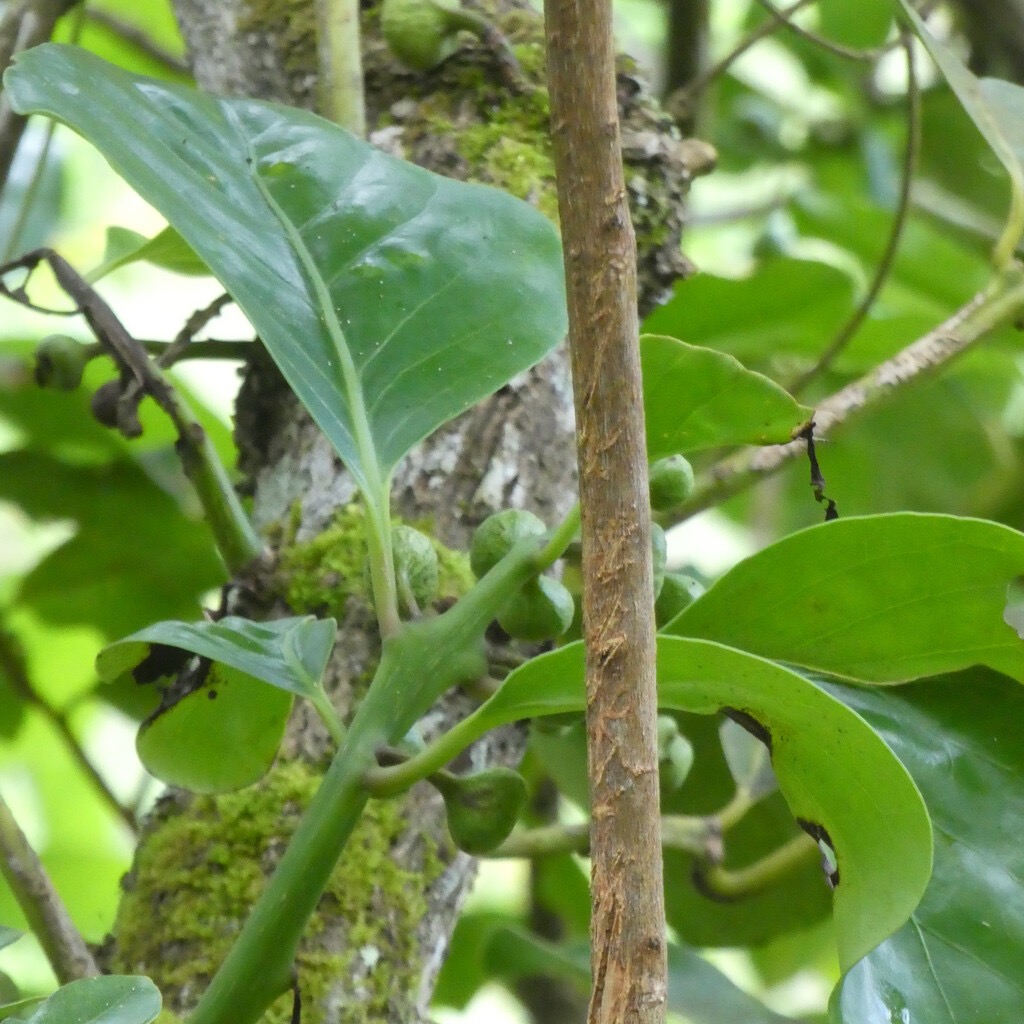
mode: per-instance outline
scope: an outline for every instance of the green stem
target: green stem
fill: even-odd
[[[708,867],[700,873],[699,884],[712,898],[731,902],[757,894],[820,854],[816,843],[807,835],[799,835],[787,843],[745,868],[732,870],[720,865]]]
[[[318,47],[318,68],[320,79],[320,113],[361,138],[366,136],[366,127],[358,0],[315,0]]]
[[[367,536],[369,561],[375,605],[382,637],[395,636],[402,627],[399,615],[393,559],[389,502],[389,480],[380,467],[359,376],[329,290],[300,232],[275,199],[259,173],[258,157],[252,144],[248,142],[248,154],[255,184],[284,231],[314,293],[334,350],[359,459],[358,476],[367,510]],[[245,133],[239,130],[239,138],[245,138]]]
[[[313,691],[310,700],[322,722],[327,729],[336,746],[340,747],[344,739],[346,731],[344,725],[333,704],[318,684]]]
[[[564,853],[588,854],[590,846],[590,822],[569,825],[559,824],[516,830],[498,848],[480,855],[489,859],[508,858],[533,858]],[[683,850],[696,855],[706,855],[710,839],[718,834],[712,818],[671,815],[662,817],[661,834],[663,847]]]
[[[581,514],[580,505],[577,501],[566,515],[561,524],[552,531],[545,546],[537,556],[538,571],[542,571],[547,568],[560,558],[578,534],[580,528]]]
[[[238,937],[189,1020],[190,1024],[255,1024],[272,1001],[289,987],[293,962],[299,940],[370,794],[362,781],[381,747],[399,742],[441,694],[454,685],[477,678],[486,672],[484,633],[509,594],[536,573],[537,542],[525,541],[515,548],[450,610],[439,616],[407,623],[399,634],[384,639],[379,669],[326,775],[277,868]]]
[[[440,770],[485,733],[489,727],[478,709],[429,744],[416,754],[397,764],[389,767],[370,767],[362,781],[371,796],[379,798],[393,797],[405,792],[414,784],[427,778]]]
[[[263,553],[263,544],[251,523],[220,459],[206,432],[196,420],[184,402],[176,392],[171,392],[177,409],[176,424],[179,428],[179,438],[176,447],[184,472],[194,487],[211,529],[217,547],[229,571],[233,574],[243,571]]]

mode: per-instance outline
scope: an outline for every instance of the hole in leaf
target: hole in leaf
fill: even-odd
[[[1010,582],[1007,588],[1007,601],[1003,615],[1004,621],[1017,632],[1018,637],[1024,639],[1024,577],[1018,577]]]

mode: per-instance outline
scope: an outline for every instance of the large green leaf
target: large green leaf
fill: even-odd
[[[832,521],[793,534],[738,564],[666,626],[665,633],[714,639],[767,657],[850,678],[891,684],[983,663],[1024,682],[1024,642],[1004,619],[1009,584],[1024,573],[1024,535],[1000,524],[951,516],[898,513]]]
[[[448,180],[389,156],[312,114],[252,100],[219,98],[129,75],[77,49],[47,45],[22,54],[5,79],[9,101],[21,112],[45,113],[63,122],[97,146],[120,175],[161,212],[228,289],[268,347],[288,381],[363,486],[377,495],[382,478],[417,441],[537,361],[561,340],[566,326],[560,247],[553,225],[526,204],[494,189]]]
[[[854,283],[849,276],[826,264],[781,257],[762,263],[750,277],[738,280],[701,274],[677,284],[671,301],[653,312],[644,322],[644,331],[685,339],[733,355],[749,364],[781,354],[796,353],[817,355],[850,313],[855,297]]]
[[[765,376],[746,369],[732,356],[658,335],[643,335],[640,340],[648,454],[651,461],[673,454],[691,452],[724,445],[785,443],[791,439],[795,429],[810,418],[812,411],[798,404],[786,391]]]
[[[846,975],[833,999],[832,1020],[844,1024],[885,1024],[904,1020],[941,1024],[1018,1024],[1024,1017],[1024,885],[1024,850],[1019,826],[1024,817],[1024,747],[1020,742],[1024,708],[1024,690],[1017,684],[985,670],[975,670],[890,691],[833,686],[832,691],[871,722],[915,777],[928,805],[935,829],[934,875],[921,902],[906,925]]]
[[[724,707],[740,710],[759,723],[770,737],[773,767],[795,818],[824,828],[837,857],[840,879],[833,896],[840,961],[848,968],[905,921],[919,899],[930,873],[932,832],[918,791],[903,767],[862,719],[810,682],[781,666],[713,642],[658,636],[659,705],[708,715]],[[522,718],[579,711],[583,707],[584,645],[578,642],[532,660],[511,673],[497,694],[478,709],[464,727],[468,736]]]
[[[80,979],[63,986],[44,1001],[27,1020],[27,1024],[148,1024],[156,1018],[161,1008],[161,996],[153,982],[147,977],[115,976]]]
[[[337,630],[334,619],[316,620],[312,616],[294,617],[262,622],[229,616],[216,621],[184,622],[166,621],[153,624],[104,648],[96,658],[97,673],[103,681],[112,681],[134,669],[151,656],[154,645],[177,648],[224,664],[282,690],[311,699],[325,670]]]
[[[291,711],[292,697],[283,690],[261,685],[256,678],[222,663],[212,664],[201,687],[153,714],[140,728],[135,744],[141,761],[152,775],[171,785],[199,793],[220,793],[234,791],[259,781],[272,766]]]

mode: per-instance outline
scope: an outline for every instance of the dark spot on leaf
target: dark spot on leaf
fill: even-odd
[[[823,825],[797,817],[797,823],[803,831],[809,835],[818,845],[822,855],[822,869],[831,888],[836,888],[841,880],[836,857],[835,847],[827,830]]]
[[[158,679],[177,675],[184,666],[193,655],[189,652],[178,648],[158,643],[150,644],[149,655],[133,669],[131,674],[137,684],[152,684]]]
[[[215,689],[211,688],[207,693],[208,700],[214,700],[217,698],[218,694]]]
[[[762,742],[771,754],[773,741],[770,730],[752,716],[749,712],[739,709],[727,707],[723,709],[724,714],[743,728],[757,739]]]

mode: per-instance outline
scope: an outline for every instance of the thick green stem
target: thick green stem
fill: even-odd
[[[709,867],[700,874],[700,886],[716,899],[732,901],[750,897],[772,885],[819,854],[817,844],[806,835],[799,835],[792,840],[745,868],[732,870],[720,865]]]
[[[318,51],[318,67],[320,78],[320,113],[360,137],[365,137],[366,129],[358,0],[316,0]]]
[[[182,400],[177,396],[178,414],[182,421],[179,425],[181,432],[176,448],[185,473],[195,489],[210,526],[217,547],[229,571],[236,574],[249,566],[263,552],[263,544],[252,525],[224,468],[206,432],[194,419]]]
[[[477,678],[487,670],[483,634],[509,594],[536,573],[537,542],[526,541],[518,545],[461,600],[444,615],[407,624],[399,634],[384,639],[380,666],[339,750],[280,863],[225,960],[189,1020],[191,1024],[255,1024],[272,1001],[288,988],[298,941],[370,794],[362,781],[381,747],[398,742],[444,691],[457,684]]]

